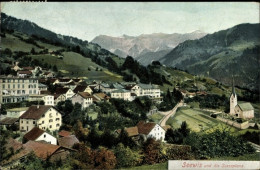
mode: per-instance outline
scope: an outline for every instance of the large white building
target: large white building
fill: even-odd
[[[159,98],[161,97],[160,92],[160,90],[158,86],[151,84],[137,84],[131,88],[131,92],[136,94],[138,96],[148,96],[152,98]]]
[[[29,95],[39,94],[38,84],[38,80],[33,78],[25,78],[13,77],[9,77],[3,76],[5,77],[0,77],[0,104],[3,103],[13,103],[23,101],[28,99]]]

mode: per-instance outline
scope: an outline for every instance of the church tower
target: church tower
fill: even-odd
[[[234,82],[234,78],[232,84],[232,92],[230,98],[230,113],[231,115],[235,115],[235,107],[237,104],[237,96],[235,92]]]

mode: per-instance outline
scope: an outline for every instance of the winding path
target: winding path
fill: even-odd
[[[173,117],[176,112],[177,108],[183,106],[183,101],[181,101],[178,103],[177,104],[172,110],[166,112],[162,112],[160,113],[166,115],[160,120],[159,124],[161,127],[165,126],[168,119],[169,119],[172,115]]]

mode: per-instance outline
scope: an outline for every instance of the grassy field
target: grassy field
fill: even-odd
[[[5,37],[1,37],[1,45],[2,49],[8,48],[12,50],[13,51],[17,51],[30,52],[33,47],[37,53],[38,52],[43,49],[41,49],[31,44],[25,43],[27,42],[22,41],[18,38],[14,36],[9,34],[4,34],[7,36]]]
[[[237,131],[235,128],[228,126],[214,118],[208,117],[209,113],[205,111],[192,109],[187,107],[183,107],[179,109],[178,110],[174,117],[172,117],[165,123],[169,125],[171,125],[174,129],[179,128],[182,122],[185,121],[187,122],[189,128],[193,131],[198,132],[202,130],[206,131],[210,129],[221,128],[230,128],[230,131],[233,132]]]
[[[153,120],[154,122],[159,123],[159,122],[164,116],[162,114],[158,113],[151,115],[148,116],[148,118]]]
[[[62,53],[64,57],[63,59],[58,59],[57,57],[49,55],[32,55],[31,57],[47,63],[53,65],[55,64],[60,71],[66,76],[81,77],[85,77],[89,79],[97,80],[110,81],[122,81],[122,76],[115,74],[100,66],[91,61],[91,59],[83,57],[83,56],[77,53],[71,52],[66,52]],[[97,67],[99,71],[95,71]]]
[[[141,170],[149,170],[147,169],[152,170],[167,170],[168,168],[168,162],[164,162],[166,163],[162,163],[151,165],[145,165],[133,167],[126,168],[120,169],[122,170],[126,169]]]
[[[248,160],[253,161],[259,161],[260,157],[260,153],[255,153],[251,154],[246,154],[241,156],[235,157],[224,157],[212,158],[212,160],[237,160],[250,161]]]

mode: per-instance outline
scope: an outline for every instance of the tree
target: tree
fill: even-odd
[[[96,150],[95,157],[95,168],[98,169],[114,169],[116,165],[117,161],[115,156],[113,152],[112,151],[102,147],[102,148],[97,151]]]
[[[124,130],[126,129],[122,128],[120,133],[118,137],[118,142],[119,142],[125,145],[125,146],[129,146],[131,148],[135,147],[136,145],[132,138],[128,136],[128,133]]]
[[[160,161],[160,146],[161,148],[159,141],[157,141],[153,138],[148,138],[146,142],[145,142],[143,146],[144,158],[144,163],[147,164],[152,164],[159,163]]]
[[[84,144],[83,143],[79,143],[74,146],[74,148],[78,150],[74,157],[75,159],[72,164],[74,170],[75,169],[94,169],[95,165],[95,153],[92,149],[88,147]]]
[[[137,151],[131,149],[127,146],[126,148],[122,143],[120,143],[113,149],[115,154],[115,155],[117,159],[117,168],[126,167],[130,167],[140,165],[142,160],[142,155]]]
[[[55,64],[53,67],[53,71],[56,72],[58,72],[57,66]]]
[[[35,49],[33,47],[31,50],[31,54],[34,54],[32,55],[36,54]]]

